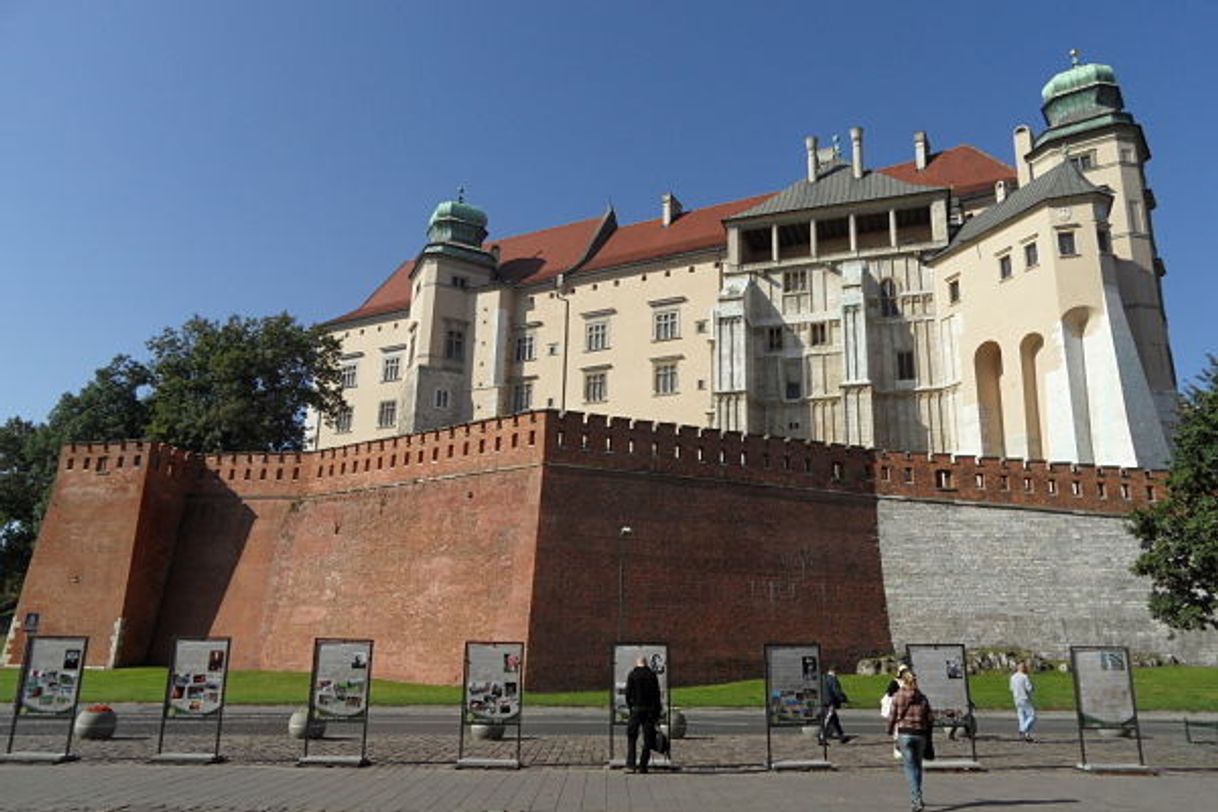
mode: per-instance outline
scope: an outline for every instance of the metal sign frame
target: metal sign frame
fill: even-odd
[[[970,744],[971,760],[977,761],[976,731],[977,727],[976,718],[974,713],[975,707],[971,697],[971,686],[967,664],[967,647],[962,643],[919,643],[906,645],[906,661],[917,676],[918,672],[913,659],[913,649],[930,649],[935,650],[958,649],[966,700],[964,723],[966,727]],[[944,719],[937,709],[933,715],[932,726],[942,728],[953,727],[952,720]],[[931,708],[935,707],[932,701]]]
[[[172,755],[175,759],[179,757],[193,760],[206,756],[206,763],[218,763],[224,761],[224,757],[220,754],[221,737],[228,682],[228,674],[231,663],[232,645],[231,637],[174,637],[173,642],[173,656],[167,675],[156,753],[157,757]],[[174,681],[178,671],[180,647],[182,643],[205,643],[224,647],[224,660],[219,695],[219,705],[215,712],[196,716],[170,716],[171,700]],[[215,721],[215,738],[213,751],[209,754],[165,754],[163,748],[167,723],[171,718],[176,722],[194,724]]]
[[[662,649],[666,676],[663,683],[663,710],[661,716],[670,734],[672,730],[671,718],[672,714],[671,692],[672,688],[671,653],[667,642],[617,642],[610,645],[609,725],[608,729],[609,747],[609,763],[613,764],[615,756],[615,728],[628,726],[628,721],[618,721],[616,710],[616,667],[618,650],[626,648],[655,648]],[[672,736],[668,735],[670,752],[667,756],[669,766],[673,763],[671,751],[672,745]]]
[[[526,664],[525,645],[522,641],[466,641],[464,646],[462,687],[457,766],[504,767],[519,769],[521,765],[522,743],[522,729],[525,701],[524,681]],[[500,721],[476,719],[470,707],[471,660],[470,656],[472,647],[483,647],[509,655],[516,652],[518,659],[518,710],[513,718]],[[477,724],[497,724],[516,727],[516,754],[514,760],[498,759],[467,759],[464,754],[465,728]]]
[[[1088,766],[1086,751],[1086,731],[1107,729],[1124,730],[1132,729],[1135,735],[1138,754],[1138,765],[1145,766],[1144,753],[1133,678],[1133,666],[1128,647],[1113,645],[1087,645],[1077,646],[1071,645],[1070,650],[1071,667],[1080,750],[1081,761],[1080,766],[1084,768]],[[1084,720],[1080,674],[1078,668],[1078,653],[1091,651],[1101,652],[1108,651],[1118,651],[1122,654],[1133,716],[1129,724],[1111,724],[1088,722]]]
[[[824,716],[824,672],[820,646],[816,641],[806,643],[766,643],[763,648],[763,656],[765,667],[763,711],[765,719],[766,737],[766,769],[774,769],[776,763],[773,758],[772,745],[772,728],[808,727],[812,726],[818,729],[818,738],[822,751],[823,761],[828,762],[828,742],[823,730]],[[814,651],[817,667],[817,713],[814,719],[788,723],[773,723],[771,711],[773,681],[771,653],[780,650]]]
[[[26,645],[14,696],[12,715],[5,753],[6,757],[23,759],[27,757],[32,760],[65,761],[78,758],[71,753],[75,721],[78,710],[81,687],[87,659],[89,638],[85,636],[67,635],[29,635],[26,640]],[[46,720],[65,719],[67,728],[65,746],[62,754],[48,753],[14,754],[12,750],[19,720],[23,716],[29,718],[39,718],[35,713],[22,713],[22,701],[30,674],[33,654],[36,645],[39,640],[53,640],[80,641],[78,676],[75,683],[71,707],[63,711],[50,713],[40,718]]]
[[[308,709],[303,757],[297,760],[298,765],[314,764],[363,767],[371,763],[367,758],[367,739],[372,687],[374,658],[374,640],[367,638],[314,638],[313,662],[309,685]],[[323,756],[309,756],[310,731],[319,718],[316,701],[321,652],[323,647],[330,645],[357,645],[367,645],[368,653],[367,660],[364,665],[366,684],[363,709],[360,713],[345,717],[326,717],[323,721],[356,722],[361,723],[360,752],[359,757]]]

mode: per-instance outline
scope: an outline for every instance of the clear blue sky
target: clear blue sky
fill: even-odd
[[[1114,65],[1129,108],[1145,127],[1154,157],[1148,172],[1160,204],[1155,215],[1176,364],[1182,381],[1194,376],[1218,345],[1214,242],[1218,230],[1217,61],[1218,2],[1008,3],[828,3],[230,2],[0,2],[0,415],[42,420],[63,391],[75,391],[117,352],[142,356],[145,339],[192,316],[289,312],[310,323],[353,309],[402,260],[418,252],[432,207],[464,184],[470,201],[487,210],[493,237],[595,216],[611,199],[623,223],[658,216],[659,195],[670,188],[692,208],[777,189],[803,173],[803,137],[864,125],[869,166],[910,160],[913,131],[926,128],[936,149],[968,142],[1010,163],[1012,127],[1025,121],[1040,130],[1039,89],[1077,47],[1085,59]]]

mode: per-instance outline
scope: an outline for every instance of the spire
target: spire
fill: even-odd
[[[1072,48],[1069,52],[1072,67],[1077,67],[1080,63],[1080,52],[1076,49]]]

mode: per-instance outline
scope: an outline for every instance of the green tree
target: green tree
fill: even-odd
[[[1167,498],[1131,514],[1131,531],[1140,540],[1143,551],[1132,568],[1134,573],[1151,578],[1150,610],[1153,616],[1174,628],[1184,630],[1218,628],[1218,357],[1209,356],[1209,366],[1181,398],[1173,461],[1168,478]]]
[[[15,602],[37,533],[37,508],[41,495],[29,457],[29,442],[39,430],[39,426],[19,418],[11,418],[0,427],[0,615],[4,615]]]
[[[304,410],[310,407],[331,421],[342,407],[339,343],[318,327],[304,328],[286,313],[264,318],[231,317],[222,323],[195,317],[178,329],[168,329],[148,342],[153,391],[147,436],[186,449],[205,452],[228,450],[296,450],[304,444]]]

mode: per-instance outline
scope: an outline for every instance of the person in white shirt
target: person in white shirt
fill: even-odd
[[[1028,667],[1026,662],[1020,662],[1016,671],[1010,678],[1009,685],[1013,697],[1018,719],[1019,734],[1027,742],[1033,742],[1032,730],[1036,720],[1036,714],[1032,699],[1034,687],[1028,675]]]

